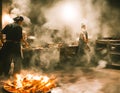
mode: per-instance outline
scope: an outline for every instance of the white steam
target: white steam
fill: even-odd
[[[111,11],[107,1],[105,0],[95,1],[97,0],[59,0],[57,1],[53,0],[53,2],[52,2],[48,0],[43,1],[41,0],[31,1],[33,0],[12,0],[11,8],[10,11],[10,15],[14,17],[15,16],[20,15],[24,16],[26,24],[32,24],[27,27],[30,29],[24,28],[29,32],[30,32],[36,37],[33,42],[32,47],[37,47],[41,46],[45,47],[49,45],[47,44],[61,43],[70,44],[73,42],[77,42],[78,38],[78,35],[80,31],[80,27],[81,23],[85,23],[87,26],[89,36],[88,36],[91,41],[95,41],[99,36],[103,37],[107,37],[111,35],[115,35],[115,34],[119,35],[119,31],[120,27],[118,25],[117,20],[119,15],[116,10]],[[55,28],[57,31],[55,35],[58,37],[53,36]],[[112,13],[114,15],[112,16],[110,16],[108,16]],[[57,38],[57,41],[55,42],[54,38]],[[45,58],[47,58],[42,55],[43,59]],[[48,60],[52,59],[51,58],[50,56]],[[113,19],[113,16],[117,17],[114,17],[114,21]],[[113,27],[116,25],[118,27]],[[113,30],[114,28],[115,30],[115,31]]]
[[[106,67],[108,62],[104,60],[100,60],[98,63],[97,69],[105,68]]]
[[[20,1],[22,0],[19,0],[15,1],[17,0],[12,0],[12,4],[11,7],[12,9],[10,13],[11,17],[13,18],[17,16],[23,16],[24,18],[24,20],[27,25],[31,24],[30,18],[28,18],[28,14],[29,14],[31,9],[30,8],[30,0],[24,0]]]
[[[116,16],[120,16],[119,15],[115,10],[112,12],[111,12],[107,2],[106,0],[94,1],[96,0],[59,0],[55,2],[54,0],[52,1],[54,2],[48,1],[45,2],[47,3],[43,3],[43,1],[38,1],[22,0],[22,3],[21,0],[12,0],[12,7],[11,14],[18,15],[23,15],[27,18],[29,16],[32,21],[32,32],[36,34],[39,41],[46,42],[52,42],[52,40],[50,36],[50,34],[52,34],[50,30],[47,37],[43,35],[45,34],[41,35],[41,33],[42,31],[47,32],[44,30],[48,29],[49,30],[58,29],[60,34],[60,37],[63,38],[64,42],[68,43],[72,40],[73,42],[77,40],[76,38],[77,38],[80,31],[80,25],[81,23],[85,23],[87,25],[88,29],[89,37],[91,40],[95,40],[99,37],[98,35],[105,37],[107,37],[111,35],[114,35],[113,30],[113,23],[114,25],[116,21],[117,23],[117,17],[114,18],[114,20],[112,20],[112,17],[109,17],[110,12]],[[63,35],[65,33],[65,29],[67,31],[68,37],[63,37]],[[118,33],[119,27],[116,28],[116,33]],[[107,17],[105,20],[104,15],[108,16]],[[26,20],[30,23],[30,20]],[[35,43],[38,43],[36,40]],[[47,38],[49,39],[44,39]],[[40,32],[40,36],[39,34]],[[64,33],[62,34],[60,33]]]

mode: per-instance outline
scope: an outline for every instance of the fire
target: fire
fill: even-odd
[[[43,92],[41,93],[46,93],[50,91],[51,89],[56,87],[55,81],[55,77],[50,78],[46,76],[37,76],[36,74],[36,76],[29,74],[25,75],[27,76],[23,76],[19,74],[15,76],[15,80],[11,82],[12,81],[6,81],[8,82],[4,84],[4,89],[10,92],[25,93],[32,93],[41,92],[39,93]]]
[[[3,26],[9,23],[12,23],[13,21],[11,17],[10,18],[10,14],[3,14],[2,19]]]

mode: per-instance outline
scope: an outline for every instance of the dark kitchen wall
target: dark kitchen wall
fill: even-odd
[[[108,35],[111,37],[116,38],[120,38],[120,25],[119,27],[120,21],[120,0],[105,0],[108,1],[104,4],[105,8],[102,9],[102,11],[100,19],[100,24],[102,25],[100,25],[102,29],[100,30],[103,32],[108,31]]]
[[[111,7],[113,7],[117,9],[120,9],[120,0],[108,0],[109,3]]]
[[[0,31],[2,28],[2,0],[1,0],[0,5]]]

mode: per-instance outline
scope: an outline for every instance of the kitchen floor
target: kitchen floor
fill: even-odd
[[[119,69],[111,68],[105,68],[89,67],[73,66],[68,66],[64,67],[59,67],[55,69],[50,70],[48,69],[42,70],[38,70],[32,69],[31,73],[32,72],[40,74],[43,74],[49,76],[55,76],[57,79],[57,87],[51,90],[52,93],[120,93],[120,71]],[[5,93],[7,92],[3,92],[2,87],[4,86],[1,84],[0,83],[1,89],[0,93]],[[23,70],[22,73],[28,73],[27,69],[25,70]],[[29,71],[30,73],[30,70]],[[2,79],[1,80],[2,82]]]

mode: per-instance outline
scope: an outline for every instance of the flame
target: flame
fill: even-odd
[[[3,14],[2,17],[2,22],[3,26],[9,23],[12,23],[13,21],[13,20],[10,16],[10,14]]]
[[[16,83],[16,88],[18,88],[23,87],[21,82],[23,81],[21,76],[20,75],[16,75],[17,78]]]
[[[46,76],[41,76],[35,75],[37,76],[30,74],[25,75],[27,76],[23,76],[19,74],[18,73],[15,77],[15,80],[12,82],[8,81],[10,82],[7,82],[7,85],[10,85],[8,86],[12,88],[9,89],[17,91],[20,93],[36,93],[36,91],[43,91],[41,92],[45,93],[49,91],[56,86],[55,83],[55,78],[51,77],[53,78],[50,78]]]

